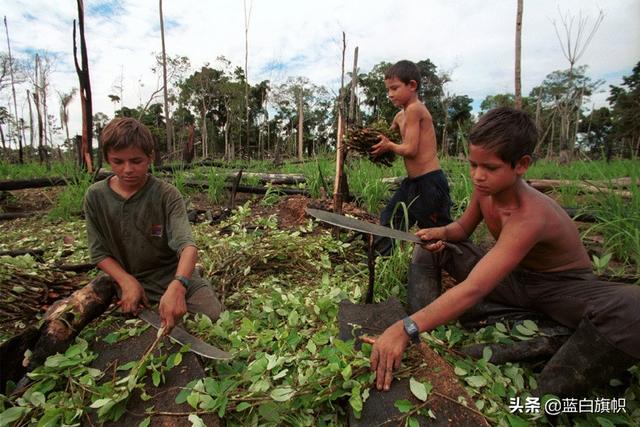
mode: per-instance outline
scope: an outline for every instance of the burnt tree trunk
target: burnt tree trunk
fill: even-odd
[[[82,111],[82,156],[83,164],[90,173],[93,169],[92,160],[92,152],[93,126],[92,103],[87,51],[84,30],[84,9],[83,0],[77,0],[78,12],[78,24],[80,35],[80,42],[81,58],[82,68],[78,62],[76,39],[76,21],[73,22],[73,41],[74,63],[79,80]]]

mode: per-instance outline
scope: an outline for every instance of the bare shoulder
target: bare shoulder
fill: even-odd
[[[504,218],[500,239],[505,235],[505,240],[520,240],[525,246],[529,246],[529,250],[523,260],[523,266],[538,271],[545,271],[564,270],[572,268],[590,267],[590,262],[583,245],[577,228],[573,222],[560,205],[548,196],[530,187],[521,196],[521,207],[512,213],[508,218]]]
[[[425,119],[431,120],[431,115],[425,105],[421,101],[417,101],[408,105],[405,109],[406,114],[411,114],[411,115],[420,119]]]

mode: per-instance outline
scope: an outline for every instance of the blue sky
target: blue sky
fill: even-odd
[[[465,0],[398,2],[383,0],[342,1],[246,0],[247,7],[252,6],[249,33],[249,79],[253,84],[268,78],[276,85],[290,77],[303,76],[334,91],[339,85],[343,30],[347,39],[346,69],[351,70],[355,45],[359,47],[359,69],[365,73],[380,61],[394,62],[401,59],[421,60],[428,58],[443,72],[452,76],[447,88],[450,93],[471,96],[477,109],[487,95],[513,91],[515,0]],[[524,0],[522,68],[523,93],[527,93],[553,71],[569,67],[562,54],[553,23],[560,25],[560,14],[583,15],[591,26],[601,8],[606,17],[578,65],[589,65],[588,75],[594,80],[603,79],[602,92],[594,95],[592,102],[598,106],[605,102],[610,84],[618,85],[640,59],[640,0]],[[113,116],[114,106],[107,95],[119,92],[120,84],[125,105],[132,106],[145,102],[158,87],[158,78],[150,71],[154,63],[153,52],[160,52],[158,2],[154,0],[85,1],[86,13],[85,21],[95,111]],[[164,0],[164,12],[167,50],[169,55],[188,56],[194,71],[206,63],[216,64],[216,57],[224,55],[234,66],[244,66],[244,9],[242,0]],[[34,52],[46,52],[55,57],[50,74],[49,103],[51,112],[57,116],[58,92],[66,93],[78,85],[73,63],[71,36],[73,19],[77,19],[76,2],[72,0],[0,0],[0,8],[7,17],[14,56],[30,61]],[[77,99],[69,106],[72,133],[80,130],[80,107]],[[0,92],[0,105],[9,105],[10,90]],[[28,105],[22,100],[18,107],[28,115]],[[4,37],[0,49],[7,51]],[[25,94],[26,86],[17,91]]]

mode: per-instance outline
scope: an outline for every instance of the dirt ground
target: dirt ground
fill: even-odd
[[[15,212],[36,212],[47,211],[52,208],[55,201],[62,191],[64,187],[43,187],[45,188],[26,189],[7,192],[0,192],[0,212],[12,213]]]

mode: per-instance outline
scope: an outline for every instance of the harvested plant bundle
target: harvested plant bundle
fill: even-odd
[[[390,167],[395,159],[395,153],[390,150],[377,157],[372,156],[371,151],[371,147],[381,141],[379,136],[384,135],[393,142],[397,143],[401,140],[400,135],[396,129],[391,130],[384,124],[375,123],[370,127],[352,127],[347,130],[345,137],[345,143],[349,148],[354,150],[362,155],[368,156],[372,162],[381,164]]]

